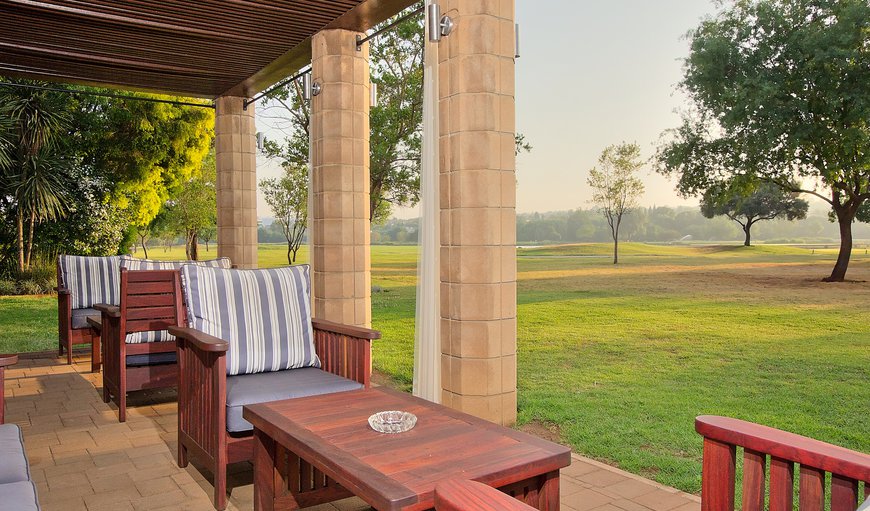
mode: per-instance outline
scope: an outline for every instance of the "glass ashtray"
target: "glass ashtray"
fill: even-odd
[[[413,428],[416,424],[417,418],[414,414],[402,411],[383,411],[371,415],[368,419],[369,425],[377,432],[390,434],[406,432]]]

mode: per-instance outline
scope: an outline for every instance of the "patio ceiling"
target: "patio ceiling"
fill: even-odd
[[[412,4],[413,0],[5,0],[0,3],[0,18],[4,21],[0,34],[0,75],[210,98],[223,95],[250,96],[264,89],[308,63],[311,57],[310,36],[326,27],[363,31]]]

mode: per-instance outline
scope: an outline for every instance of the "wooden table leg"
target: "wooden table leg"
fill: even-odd
[[[560,478],[559,471],[557,470],[540,476],[540,487],[538,493],[538,504],[537,508],[541,511],[559,511],[560,507]]]
[[[272,438],[255,428],[254,433],[254,451],[253,455],[254,477],[254,511],[274,511],[275,507],[276,484],[276,452],[275,443]]]
[[[92,350],[91,357],[92,367],[91,371],[95,373],[99,372],[101,368],[101,362],[102,358],[101,351],[102,340],[101,337],[102,333],[92,329]]]

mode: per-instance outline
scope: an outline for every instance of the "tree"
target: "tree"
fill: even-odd
[[[199,234],[204,230],[216,225],[217,220],[215,152],[211,152],[204,160],[200,171],[200,175],[193,177],[186,182],[178,195],[167,203],[167,222],[175,232],[183,235],[186,242],[186,257],[191,260],[198,260],[198,248]]]
[[[751,246],[751,228],[756,222],[778,218],[784,218],[791,220],[806,218],[809,206],[808,202],[797,197],[797,193],[785,190],[777,185],[768,182],[757,184],[744,184],[732,181],[723,186],[713,186],[703,194],[700,205],[701,212],[707,218],[724,215],[740,225],[745,235],[744,246]]]
[[[612,145],[605,148],[598,160],[598,166],[589,171],[588,185],[593,189],[593,196],[591,202],[595,204],[604,216],[609,226],[614,245],[613,256],[613,264],[618,264],[618,250],[619,228],[624,216],[637,206],[637,202],[644,190],[643,184],[636,175],[643,165],[640,153],[640,147],[635,143],[629,144],[623,143],[619,145]]]
[[[778,184],[784,189],[818,196],[830,205],[839,227],[840,251],[828,281],[844,281],[852,248],[852,224],[860,208],[870,197],[870,94],[866,94],[870,76],[870,4],[865,0],[740,0],[702,23],[689,34],[691,49],[681,86],[690,99],[693,109],[658,152],[659,172],[679,177],[677,188],[683,196],[694,196],[735,177],[748,176]]]
[[[198,175],[212,144],[214,133],[214,113],[212,109],[161,103],[79,95],[74,113],[76,133],[74,143],[83,164],[106,181],[106,199],[128,213],[130,223],[125,228],[145,227],[156,217],[168,200],[185,187],[191,178]],[[178,99],[159,95],[134,93],[139,96],[160,99]]]
[[[266,179],[261,181],[260,185],[267,203],[271,208],[276,216],[276,220],[280,225],[287,244],[287,256],[288,264],[294,264],[306,230],[308,215],[308,166],[304,165],[285,163],[283,176],[278,179]]]
[[[10,209],[14,209],[16,221],[18,271],[29,269],[33,250],[34,232],[37,224],[47,220],[55,220],[67,212],[66,197],[69,185],[64,173],[70,166],[64,157],[60,145],[70,126],[69,116],[57,94],[41,91],[37,92],[3,87],[0,102],[4,107],[0,112],[4,119],[1,123],[4,134],[0,143],[5,172],[0,175],[0,196],[10,202]]]

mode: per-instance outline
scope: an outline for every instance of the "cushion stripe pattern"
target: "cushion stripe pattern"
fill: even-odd
[[[175,341],[176,338],[167,331],[169,330],[161,330],[159,331],[144,331],[128,333],[125,338],[125,342],[128,344],[135,344],[159,342],[164,342]]]
[[[61,271],[61,282],[64,287],[70,290],[71,309],[91,308],[94,304],[103,303],[113,305],[119,305],[120,296],[119,281],[120,256],[101,257],[60,255],[58,261]]]
[[[221,268],[231,268],[232,264],[230,258],[226,257],[202,261],[183,260],[177,261],[161,261],[145,259],[138,259],[126,255],[121,257],[120,265],[130,270],[177,270],[186,264],[191,264],[201,266]]]
[[[320,367],[320,362],[315,353],[311,320],[309,267],[305,265],[257,270],[242,270],[211,268],[185,264],[181,270],[184,297],[188,312],[188,326],[229,342],[226,361],[228,375],[261,373],[303,367]]]

